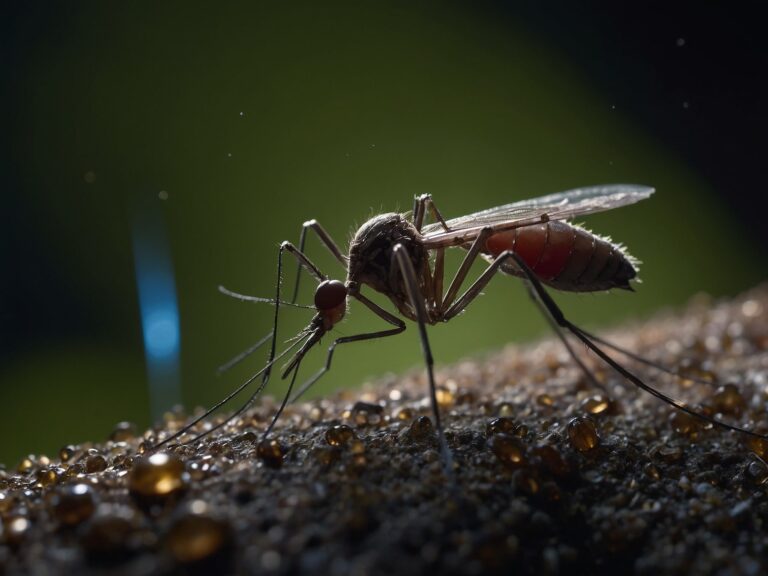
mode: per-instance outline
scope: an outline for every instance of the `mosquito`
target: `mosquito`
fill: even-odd
[[[240,393],[260,376],[261,381],[247,401],[226,420],[197,436],[193,442],[219,428],[245,412],[268,383],[274,364],[294,350],[282,370],[281,379],[290,378],[287,390],[262,439],[266,440],[289,400],[294,402],[330,369],[337,346],[393,336],[406,331],[406,319],[416,323],[426,368],[431,408],[445,464],[452,465],[437,400],[433,357],[426,326],[450,321],[468,307],[498,273],[520,277],[578,366],[596,386],[600,386],[569,344],[565,333],[571,334],[632,384],[675,408],[721,428],[768,440],[766,436],[735,426],[698,411],[647,384],[603,351],[605,347],[669,373],[675,373],[592,334],[569,321],[544,287],[570,292],[595,292],[616,289],[633,290],[630,282],[636,279],[638,263],[622,246],[572,223],[574,218],[630,205],[652,196],[654,188],[626,183],[579,188],[509,204],[448,220],[444,219],[429,193],[415,197],[411,213],[386,213],[372,217],[355,232],[346,254],[317,220],[309,220],[303,223],[298,247],[286,240],[279,246],[275,299],[242,295],[220,287],[224,293],[242,300],[274,304],[273,331],[224,367],[237,363],[264,343],[271,342],[268,363],[217,404],[157,446],[173,441]],[[352,300],[358,302],[389,326],[380,330],[336,338],[328,347],[325,364],[293,393],[301,361],[312,348],[343,319]],[[279,355],[276,351],[279,311],[284,305],[311,308],[316,312],[311,321]],[[330,278],[304,253],[308,233],[312,231],[345,270],[345,281]],[[282,300],[283,259],[286,252],[297,260],[297,274],[291,300]],[[302,269],[317,280],[313,306],[296,305]],[[460,265],[445,289],[445,250],[456,247],[466,252]],[[364,287],[388,297],[400,316],[386,310],[363,294]],[[479,259],[489,264],[474,281],[466,282],[470,270]]]

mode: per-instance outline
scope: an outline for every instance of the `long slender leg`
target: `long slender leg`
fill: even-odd
[[[596,379],[592,371],[589,370],[575,351],[563,333],[561,328],[552,318],[547,309],[543,305],[529,284],[526,282],[526,287],[533,302],[538,306],[546,320],[573,360],[582,372],[587,378],[592,386],[607,394],[608,392],[605,387]]]
[[[353,296],[380,317],[395,327],[391,329],[338,338],[330,345],[324,366],[305,382],[290,400],[290,402],[295,402],[330,369],[333,355],[336,347],[341,344],[386,337],[395,335],[401,333],[406,329],[406,325],[402,320],[383,309],[373,302],[358,292],[353,294]]]
[[[595,342],[599,344],[622,354],[636,361],[677,378],[688,380],[701,384],[712,386],[719,384],[716,380],[701,378],[691,375],[684,375],[675,370],[652,361],[622,347],[582,329],[583,334]]]
[[[440,415],[437,399],[433,365],[434,361],[426,330],[427,317],[423,298],[420,293],[413,265],[405,247],[400,244],[393,246],[393,266],[397,266],[401,272],[409,299],[416,315],[422,349],[427,367],[427,372],[430,390],[430,397],[443,459],[447,475],[453,478],[453,459],[445,437]]]
[[[333,239],[317,221],[313,219],[303,223],[299,243],[299,251],[303,253],[305,250],[306,237],[308,229],[314,231],[323,244],[346,269],[347,263],[347,259]],[[301,274],[301,266],[300,262],[297,266],[296,278],[291,302],[296,302],[299,289]]]
[[[278,322],[281,298],[280,298],[282,282],[282,260],[284,251],[288,252],[298,259],[299,266],[302,266],[320,282],[328,279],[320,270],[302,251],[298,250],[290,242],[284,241],[280,246],[278,254],[278,259],[276,289],[276,295],[274,301],[276,302],[273,320],[272,337],[270,352],[267,364],[268,368],[263,374],[261,388],[265,386],[269,379],[271,372],[272,362],[275,356],[276,348]]]
[[[483,228],[476,238],[465,256],[459,269],[453,279],[440,306],[440,312],[444,311],[455,299],[459,289],[463,283],[472,265],[483,248],[487,239],[492,233],[492,228]]]
[[[611,367],[637,387],[688,414],[722,428],[741,433],[764,440],[768,440],[768,435],[761,434],[733,425],[724,422],[688,407],[684,402],[671,397],[648,385],[605,353],[600,347],[595,344],[585,332],[565,318],[563,313],[535,275],[519,256],[511,252],[505,252],[501,257],[512,259],[526,276],[537,296],[548,311],[554,321],[560,326],[568,330]]]
[[[420,233],[423,225],[426,210],[429,209],[435,221],[440,222],[445,231],[449,231],[450,230],[445,220],[432,199],[431,194],[424,194],[415,198],[414,207],[412,218],[415,227]]]

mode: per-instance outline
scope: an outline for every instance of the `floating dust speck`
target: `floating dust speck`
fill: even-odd
[[[285,453],[279,441],[275,439],[265,439],[258,444],[257,451],[258,456],[266,466],[273,468],[279,468],[282,466]]]
[[[579,452],[588,452],[594,449],[598,446],[600,441],[595,424],[590,418],[584,417],[575,417],[568,423],[567,430],[568,436],[572,446]]]
[[[97,502],[94,489],[89,484],[81,483],[66,486],[57,491],[53,496],[51,500],[51,504],[54,518],[63,525],[70,526],[76,526],[89,519],[95,511]]]
[[[163,452],[159,452],[137,461],[130,472],[128,479],[129,492],[138,507],[148,513],[158,514],[174,506],[189,487],[189,475],[185,468],[184,462],[175,454]]]
[[[520,439],[501,433],[492,436],[488,442],[488,446],[501,463],[509,467],[520,467],[526,465],[526,447]]]
[[[350,427],[341,423],[340,425],[335,425],[325,431],[325,441],[331,446],[338,447],[346,444],[356,437],[354,430]]]

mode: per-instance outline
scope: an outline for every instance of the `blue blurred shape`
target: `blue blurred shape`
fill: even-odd
[[[151,414],[156,421],[169,408],[181,401],[179,363],[180,337],[179,318],[171,254],[160,206],[146,206],[135,218],[132,232],[135,268],[147,369]]]

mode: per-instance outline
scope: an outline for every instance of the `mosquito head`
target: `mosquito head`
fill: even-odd
[[[324,330],[329,330],[344,317],[346,310],[346,300],[348,293],[347,288],[343,282],[336,280],[325,280],[319,284],[315,292],[314,301],[318,314],[322,320]]]

